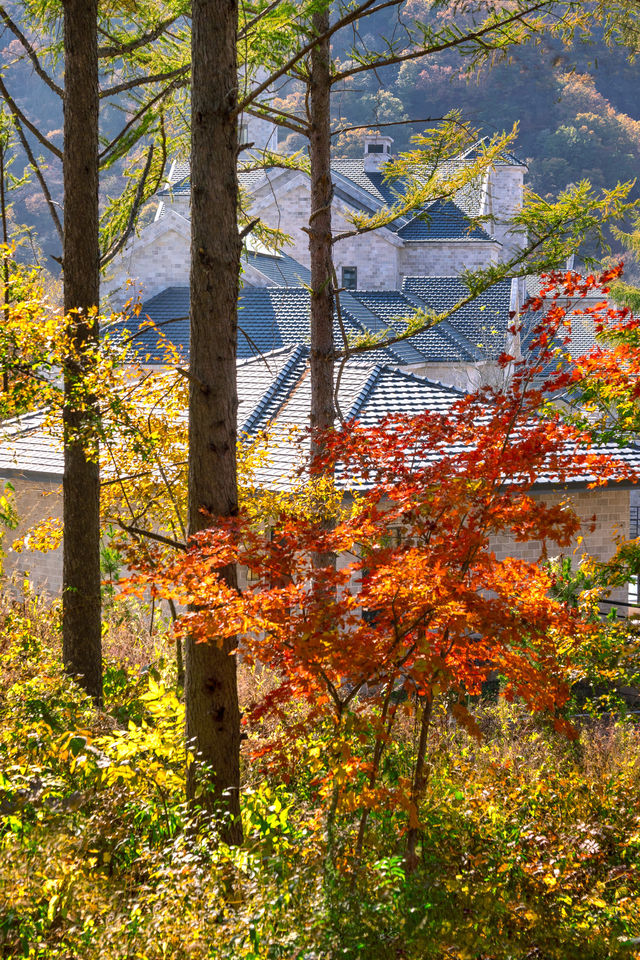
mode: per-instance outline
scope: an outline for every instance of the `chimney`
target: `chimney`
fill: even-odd
[[[368,173],[375,173],[380,172],[385,163],[389,162],[392,158],[391,150],[393,142],[393,138],[376,134],[365,136],[364,143],[364,171]]]

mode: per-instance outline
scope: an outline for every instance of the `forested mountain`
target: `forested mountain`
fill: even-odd
[[[634,180],[640,169],[640,99],[637,95],[640,64],[629,60],[627,49],[606,44],[601,33],[587,39],[578,35],[569,47],[556,39],[515,49],[509,60],[471,74],[459,53],[449,53],[356,76],[344,88],[336,90],[333,108],[337,126],[386,126],[385,131],[394,137],[396,150],[409,147],[411,135],[423,129],[426,121],[457,109],[464,121],[488,134],[519,125],[513,151],[529,164],[528,186],[543,196],[552,196],[570,184],[588,178],[594,187],[611,186],[619,180]],[[60,101],[34,77],[29,62],[15,63],[21,52],[18,42],[5,32],[2,61],[11,65],[11,83],[18,105],[42,127],[55,144],[61,139],[62,115]],[[47,254],[58,253],[45,202],[36,182],[21,190],[15,208],[15,220],[34,226]],[[390,15],[382,13],[365,21],[369,32],[351,40],[362,48],[379,49],[382,37],[393,40],[401,26]],[[334,141],[335,156],[353,156],[361,154],[362,130],[337,135]],[[102,195],[113,194],[118,171],[112,169],[102,182]],[[287,149],[303,146],[302,140],[281,130],[281,141]],[[351,54],[345,41],[333,54],[344,62]],[[290,90],[281,102],[301,107],[297,93]],[[415,0],[411,15],[421,17],[422,0]],[[101,122],[108,129],[111,118],[106,114]],[[50,167],[55,189],[57,173]],[[622,249],[614,241],[614,254]],[[19,162],[13,172],[23,169]]]

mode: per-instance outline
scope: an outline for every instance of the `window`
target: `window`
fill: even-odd
[[[357,267],[353,266],[343,266],[341,274],[342,278],[342,286],[344,289],[351,290],[357,289]]]
[[[381,154],[385,152],[383,144],[373,143],[369,143],[367,146],[367,152],[370,154]]]

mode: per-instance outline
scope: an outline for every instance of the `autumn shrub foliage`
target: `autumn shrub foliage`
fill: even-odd
[[[142,584],[188,609],[178,629],[206,643],[235,637],[243,662],[270,670],[276,681],[269,693],[245,711],[246,730],[258,733],[266,716],[279,720],[273,736],[261,737],[256,754],[288,777],[315,764],[304,732],[311,727],[330,731],[331,765],[319,764],[315,787],[324,795],[330,830],[341,815],[356,857],[362,857],[371,810],[390,810],[393,829],[406,839],[408,869],[417,863],[428,773],[428,737],[435,703],[445,698],[451,716],[472,733],[479,733],[471,704],[491,678],[500,677],[502,695],[550,717],[556,729],[572,734],[564,715],[578,652],[598,627],[552,593],[552,574],[539,561],[548,554],[572,549],[581,527],[570,500],[550,505],[532,488],[543,479],[557,487],[576,480],[593,485],[631,477],[622,460],[594,448],[587,433],[564,420],[545,398],[572,379],[572,369],[552,367],[567,310],[558,299],[531,334],[532,358],[516,364],[508,389],[454,399],[446,411],[389,417],[378,423],[349,423],[321,438],[322,454],[308,465],[310,477],[331,475],[344,492],[343,505],[329,517],[321,504],[300,514],[295,499],[280,498],[280,511],[266,530],[249,510],[196,536],[185,552],[167,564],[153,565]],[[416,742],[405,772],[390,780],[382,775],[398,725],[409,720],[416,725]],[[230,589],[219,573],[231,563],[250,571],[245,589]],[[521,543],[530,543],[530,561],[508,555]]]
[[[473,710],[484,737],[481,742],[454,723],[442,697],[433,706],[429,776],[420,814],[428,841],[414,873],[406,875],[392,808],[373,809],[361,860],[352,858],[352,832],[339,824],[329,838],[319,780],[336,766],[336,733],[327,723],[307,723],[290,746],[307,758],[288,779],[256,762],[248,740],[243,765],[243,848],[226,848],[201,821],[199,837],[193,834],[184,795],[184,707],[176,695],[174,666],[132,626],[130,659],[121,657],[122,627],[106,624],[105,707],[100,713],[60,668],[59,611],[32,597],[20,603],[3,598],[0,604],[0,956],[18,960],[122,960],[126,958],[248,960],[296,957],[307,960],[408,958],[412,960],[508,960],[541,957],[557,960],[638,957],[640,820],[636,802],[640,783],[640,736],[632,720],[588,724],[573,742],[517,704],[480,702]],[[400,718],[380,766],[380,781],[389,785],[410,774],[416,733],[411,718]],[[241,682],[248,698],[272,687],[266,673],[241,666]]]

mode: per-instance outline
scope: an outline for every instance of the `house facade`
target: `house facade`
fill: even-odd
[[[252,438],[268,430],[270,438],[268,457],[259,464],[257,481],[265,486],[286,488],[293,481],[304,458],[311,403],[308,348],[298,343],[238,362],[239,434]],[[4,424],[0,436],[0,483],[11,481],[21,525],[16,531],[6,531],[3,545],[5,574],[19,585],[27,575],[36,589],[59,593],[62,579],[62,548],[43,553],[34,549],[17,552],[12,546],[36,522],[45,517],[61,517],[63,458],[61,442],[51,437],[42,414],[33,413]],[[401,370],[394,365],[378,361],[348,361],[342,373],[337,394],[341,415],[371,426],[393,412],[410,415],[428,412],[445,415],[464,394],[457,390]],[[617,537],[628,537],[631,498],[636,495],[631,483],[613,483],[593,488],[593,475],[576,475],[568,485],[545,476],[533,490],[533,496],[551,504],[570,502],[583,521],[581,537],[562,551],[577,563],[583,554],[605,561],[615,553]],[[544,551],[543,543],[517,542],[505,535],[493,539],[491,545],[498,558],[513,556],[536,562]],[[617,449],[611,444],[602,449],[637,470],[640,466],[640,448]],[[627,599],[626,589],[617,590],[612,596],[623,604]],[[349,478],[344,478],[345,495],[349,493]]]
[[[332,213],[334,234],[344,236],[333,245],[338,284],[347,289],[398,290],[407,276],[453,276],[507,259],[522,243],[522,237],[512,232],[507,221],[521,208],[526,164],[507,153],[479,181],[470,183],[450,200],[437,200],[418,211],[398,217],[385,227],[354,235],[353,216],[370,216],[393,207],[402,192],[402,184],[386,181],[383,165],[392,158],[393,141],[390,137],[366,136],[363,141],[362,158],[334,160],[331,167],[334,191]],[[101,288],[110,308],[119,309],[132,295],[148,299],[169,286],[189,285],[189,217],[190,179],[188,162],[176,160],[171,165],[166,186],[159,194],[155,220],[141,229],[109,267]],[[277,167],[266,170],[240,169],[239,179],[248,213],[289,236],[286,253],[304,267],[309,268],[307,227],[310,201],[309,176],[301,170]],[[459,168],[473,163],[477,156],[477,145],[447,164]],[[260,144],[270,140],[265,131],[253,131],[249,117],[249,139]],[[243,279],[246,285],[260,285],[260,278],[248,272]]]

